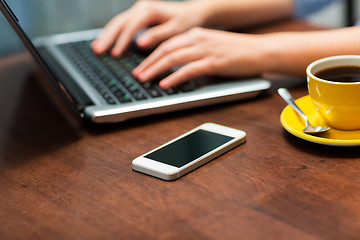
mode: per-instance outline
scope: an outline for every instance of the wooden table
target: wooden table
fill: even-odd
[[[286,104],[274,91],[255,99],[142,118],[123,123],[97,126],[87,124],[73,125],[66,119],[49,99],[33,73],[34,63],[26,54],[0,60],[0,239],[318,239],[360,239],[360,149],[322,146],[299,139],[285,132],[278,117]],[[247,142],[200,168],[175,181],[167,182],[133,171],[131,167],[132,159],[205,122],[213,122],[247,131]],[[289,89],[296,98],[307,94],[305,80]],[[290,82],[277,81],[273,87],[282,86]]]

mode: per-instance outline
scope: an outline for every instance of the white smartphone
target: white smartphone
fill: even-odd
[[[172,140],[149,152],[133,160],[132,163],[133,170],[148,174],[165,180],[174,180],[217,157],[235,147],[246,141],[246,133],[243,131],[216,124],[212,123],[205,123],[190,131]]]

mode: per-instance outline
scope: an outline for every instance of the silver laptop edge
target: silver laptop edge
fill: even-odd
[[[224,87],[211,91],[207,91],[206,87],[196,91],[196,94],[185,93],[180,97],[170,96],[165,100],[156,100],[142,103],[130,104],[121,108],[115,108],[110,106],[106,107],[102,106],[90,106],[85,109],[85,115],[90,118],[95,122],[99,123],[104,122],[116,122],[142,116],[167,112],[203,106],[250,98],[257,96],[261,92],[269,88],[271,83],[260,79],[258,80],[244,81],[239,84],[231,86]]]

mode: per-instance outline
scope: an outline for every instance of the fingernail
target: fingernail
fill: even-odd
[[[162,89],[165,89],[169,88],[169,87],[166,81],[161,81],[160,80],[159,85]]]
[[[140,72],[140,74],[139,72],[137,76],[140,81],[146,81],[147,80],[147,76],[145,72]]]
[[[137,67],[133,69],[132,74],[135,76],[139,75],[140,71],[139,67]]]
[[[91,45],[95,47],[96,45],[97,47],[98,41],[97,39],[96,39],[92,41],[91,44]]]
[[[140,37],[137,41],[138,46],[143,47],[141,48],[145,48],[151,45],[151,43],[149,39],[145,37]]]
[[[112,56],[116,57],[120,55],[120,53],[121,53],[119,49],[115,49],[115,48],[111,50],[111,52]]]
[[[92,49],[96,51],[97,52],[99,52],[101,49],[101,45],[98,40],[94,40],[91,44]]]

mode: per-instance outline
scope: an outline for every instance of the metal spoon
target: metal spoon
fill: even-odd
[[[292,108],[304,119],[305,123],[305,127],[303,130],[304,134],[305,133],[313,134],[325,132],[331,129],[330,127],[314,126],[311,125],[308,119],[308,118],[304,113],[296,104],[291,95],[286,88],[279,88],[278,91],[279,94]]]

